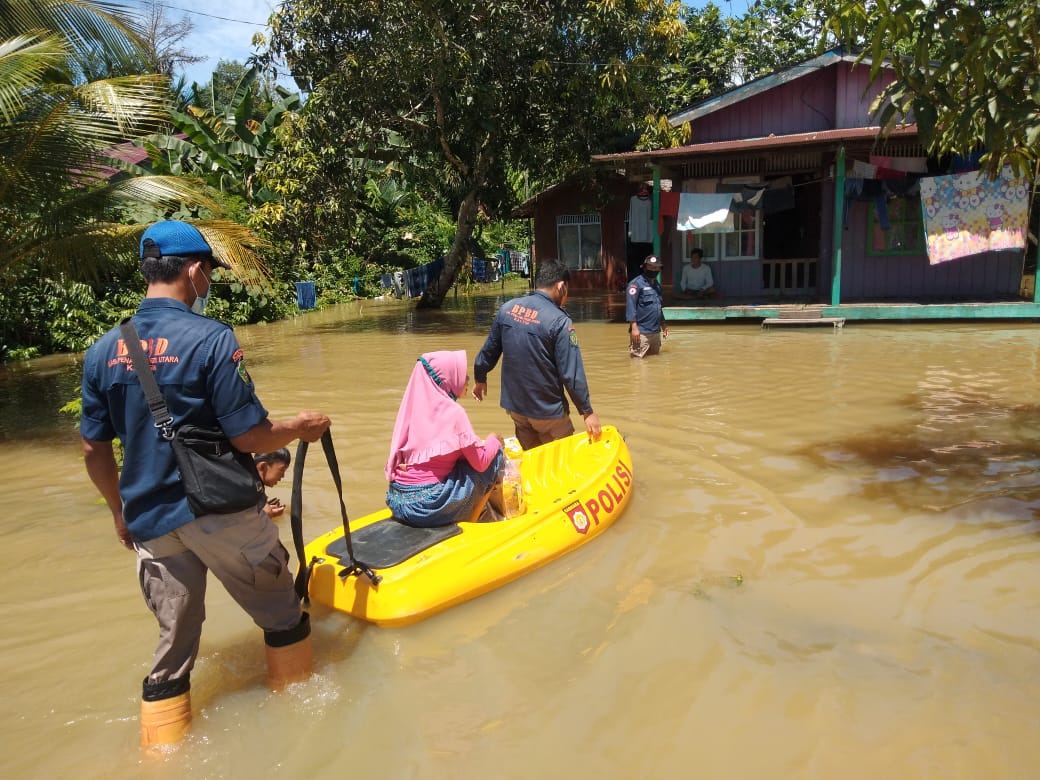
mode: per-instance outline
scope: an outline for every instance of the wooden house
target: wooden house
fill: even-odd
[[[602,175],[588,180],[563,182],[531,198],[518,212],[534,219],[535,257],[559,257],[572,269],[572,287],[612,291],[637,272],[644,257],[652,252],[663,259],[662,281],[671,320],[775,316],[780,307],[809,307],[818,315],[878,319],[909,319],[921,317],[1040,317],[1033,295],[1022,300],[1024,250],[988,252],[932,265],[928,259],[917,178],[949,172],[950,159],[930,160],[918,142],[916,125],[899,126],[884,137],[872,123],[871,104],[886,80],[870,84],[869,63],[856,63],[856,56],[835,49],[780,72],[750,82],[669,117],[674,126],[690,122],[691,142],[680,148],[598,155],[591,159]],[[678,229],[674,208],[677,193],[698,195],[732,193],[738,198],[725,232]],[[694,246],[701,247],[718,289],[717,298],[694,302],[678,297],[682,268]],[[880,200],[875,189],[856,184],[884,172],[902,172],[906,180],[885,185]],[[648,213],[654,230],[649,235],[642,222]]]

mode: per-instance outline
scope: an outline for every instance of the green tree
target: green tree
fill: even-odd
[[[738,83],[743,83],[788,67],[811,57],[825,46],[827,14],[821,0],[757,0],[749,6],[746,15],[731,21],[732,44],[736,51],[734,79]]]
[[[916,121],[922,141],[933,154],[974,152],[978,147],[986,151],[985,161],[991,171],[1009,162],[1022,172],[1040,164],[1040,6],[1033,2],[954,0],[839,0],[828,24],[845,44],[865,46],[864,53],[873,59],[872,74],[876,80],[882,74],[882,62],[892,69],[896,78],[880,95],[875,105],[881,124],[889,128],[899,121]]]
[[[356,243],[366,230],[362,224],[368,213],[363,205],[369,180],[395,175],[393,167],[364,157],[366,151],[377,154],[376,146],[356,148],[337,142],[336,132],[326,120],[331,119],[327,112],[310,110],[305,112],[289,112],[275,131],[277,142],[275,154],[257,167],[258,184],[277,196],[258,204],[250,222],[261,234],[268,236],[274,248],[274,258],[280,273],[290,278],[297,278],[299,271],[318,259],[341,254],[356,254],[362,250]]]
[[[664,0],[560,0],[552,3],[523,0],[389,0],[361,4],[352,0],[286,0],[272,18],[271,56],[282,56],[299,84],[311,94],[306,105],[305,142],[311,155],[394,162],[421,191],[439,194],[456,215],[456,230],[441,277],[427,289],[419,305],[439,307],[465,259],[481,206],[500,214],[513,202],[509,170],[561,173],[587,164],[588,156],[620,136],[636,133],[646,115],[664,110],[661,70],[682,32],[679,2]],[[403,151],[393,145],[394,135],[403,140]]]
[[[241,100],[238,92],[243,82],[247,82],[251,95],[254,119],[261,121],[279,99],[279,95],[288,94],[287,90],[279,87],[266,78],[265,73],[253,65],[244,64],[236,60],[225,60],[221,59],[214,70],[210,80],[200,87],[196,84],[191,85],[191,102],[194,106],[202,108],[216,114],[221,112],[224,108]]]
[[[686,9],[686,30],[681,40],[680,52],[675,65],[666,76],[669,104],[673,111],[682,109],[702,100],[721,93],[730,87],[736,69],[735,62],[737,53],[730,34],[731,20],[723,17],[719,7],[713,3],[709,3],[700,10]]]

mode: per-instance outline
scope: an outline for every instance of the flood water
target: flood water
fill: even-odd
[[[149,667],[157,631],[137,588],[133,555],[121,548],[83,467],[75,423],[56,411],[79,386],[79,360],[62,356],[0,369],[0,464],[6,505],[0,578],[0,729],[4,744],[0,770],[5,778],[344,778],[1026,778],[1040,767],[1040,523],[1040,407],[1037,403],[1040,327],[1029,324],[848,325],[843,331],[676,323],[661,356],[638,363],[627,356],[625,326],[611,321],[620,302],[571,300],[597,413],[626,436],[635,472],[635,495],[620,521],[594,542],[514,583],[413,626],[384,630],[318,606],[313,607],[317,676],[281,695],[266,691],[262,635],[214,580],[192,693],[195,718],[189,740],[164,756],[141,756],[137,721],[140,684]],[[416,356],[440,348],[478,350],[500,297],[451,300],[445,311],[416,313],[406,302],[369,301],[237,331],[260,396],[275,418],[309,407],[330,414],[351,516],[376,510],[384,496],[383,468],[397,404]],[[339,522],[334,489],[318,447],[306,460],[304,524],[308,540]],[[479,433],[512,431],[498,401],[498,370],[488,400],[464,402]],[[271,493],[289,501],[291,476]],[[291,550],[288,519],[280,532]]]

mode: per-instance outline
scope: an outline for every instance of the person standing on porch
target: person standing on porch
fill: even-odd
[[[666,337],[668,333],[663,311],[663,291],[656,278],[662,267],[660,259],[653,255],[648,255],[642,264],[643,272],[629,282],[626,297],[626,319],[628,323],[630,340],[629,349],[631,357],[638,358],[659,354],[661,347],[662,335]]]

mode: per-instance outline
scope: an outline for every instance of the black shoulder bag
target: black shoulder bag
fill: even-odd
[[[138,334],[129,317],[119,325],[135,371],[162,439],[170,443],[181,477],[190,509],[196,517],[208,514],[228,514],[259,506],[265,495],[264,488],[251,455],[237,450],[218,426],[208,427],[189,425],[173,426],[173,420],[152,372],[149,361],[142,348]]]

